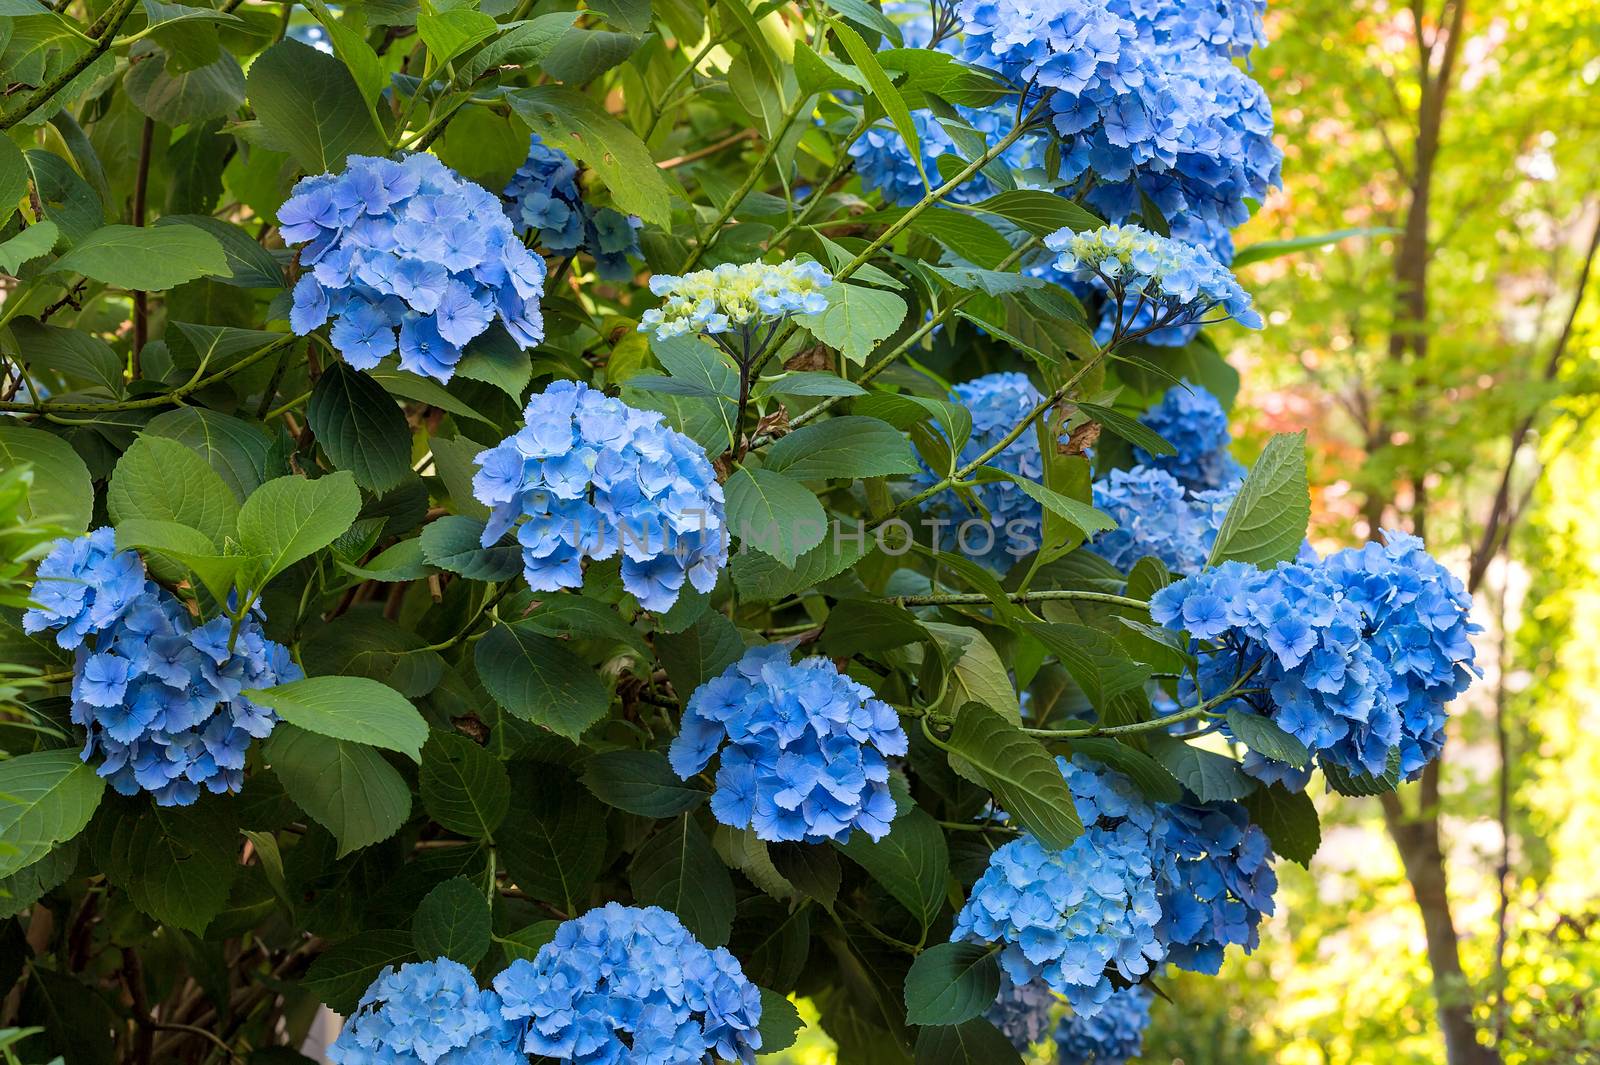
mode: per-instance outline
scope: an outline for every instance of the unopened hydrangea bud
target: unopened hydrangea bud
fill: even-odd
[[[792,259],[780,264],[752,263],[739,265],[725,264],[680,276],[659,274],[650,278],[651,293],[666,298],[660,307],[646,310],[637,328],[663,339],[695,333],[714,335],[744,331],[796,314],[819,313],[828,306],[824,290],[832,284],[832,277],[815,261]]]
[[[907,754],[908,741],[895,710],[861,684],[843,676],[828,658],[810,657],[791,664],[789,648],[776,644],[751,649],[718,677],[699,687],[689,699],[680,734],[671,745],[670,758],[674,770],[685,779],[702,770],[721,750],[711,808],[718,821],[737,828],[752,828],[760,839],[769,841],[844,842],[858,828],[875,841],[887,834],[896,809],[888,787],[888,758]]]

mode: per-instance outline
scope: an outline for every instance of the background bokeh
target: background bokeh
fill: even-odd
[[[1313,538],[1323,550],[1361,542],[1376,524],[1419,532],[1475,589],[1482,681],[1459,702],[1441,771],[1405,788],[1387,812],[1378,800],[1319,796],[1325,839],[1310,872],[1283,862],[1280,908],[1253,957],[1231,954],[1220,978],[1173,978],[1156,1007],[1143,1061],[1192,1065],[1429,1065],[1448,1061],[1438,1006],[1472,1021],[1492,1054],[1457,1053],[1454,1060],[1571,1065],[1600,1061],[1600,460],[1600,278],[1590,277],[1600,225],[1600,7],[1591,0],[1280,0],[1269,11],[1270,45],[1254,57],[1254,72],[1274,102],[1286,184],[1239,236],[1239,246],[1359,229],[1371,233],[1240,268],[1269,323],[1262,333],[1219,336],[1245,383],[1235,413],[1236,453],[1248,461],[1270,431],[1309,429],[1314,491]],[[1435,924],[1433,951],[1395,836],[1406,839]],[[819,1065],[832,1061],[826,1036],[813,1025],[787,1061]],[[1440,932],[1454,929],[1456,972]]]

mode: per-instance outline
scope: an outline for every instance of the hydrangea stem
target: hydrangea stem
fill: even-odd
[[[104,28],[91,42],[90,47],[60,74],[26,98],[18,108],[0,117],[0,131],[9,129],[20,123],[71,83],[111,47],[117,32],[137,5],[136,0],[117,0],[116,4],[96,23]]]
[[[1072,589],[1057,589],[1026,592],[1015,592],[1006,594],[1005,598],[1013,602],[1038,602],[1056,600],[1095,602],[1139,609],[1148,609],[1148,601],[1110,593]],[[992,602],[990,596],[980,593],[933,594],[892,597],[886,601],[902,607],[944,605],[986,605]]]

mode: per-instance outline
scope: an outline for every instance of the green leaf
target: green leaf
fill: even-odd
[[[657,652],[676,691],[685,698],[702,684],[717,676],[742,657],[746,649],[744,640],[733,623],[720,613],[709,611],[679,632],[658,634],[656,641]]]
[[[314,676],[264,689],[251,689],[242,693],[248,698],[274,710],[280,718],[300,728],[319,735],[392,750],[419,762],[429,727],[412,704],[392,687],[369,678],[352,676]]]
[[[61,526],[70,534],[77,535],[88,529],[94,510],[94,488],[84,462],[65,440],[46,431],[18,425],[0,425],[0,464],[9,470],[25,464],[32,468],[33,482],[30,491],[20,504],[20,515],[40,524],[51,523]]]
[[[458,515],[446,515],[428,524],[422,531],[420,542],[423,558],[431,565],[480,581],[504,581],[516,576],[522,569],[520,546],[512,539],[507,539],[489,548],[480,547],[484,523],[471,518]]]
[[[76,836],[85,827],[100,802],[105,783],[74,749],[49,750],[15,756],[0,762],[0,877],[11,875],[45,857],[52,848]]]
[[[1082,533],[1085,539],[1091,538],[1098,533],[1116,528],[1116,522],[1108,515],[1089,504],[1060,493],[1019,475],[991,467],[983,467],[984,474],[995,473],[1015,484],[1048,511]]]
[[[1070,790],[1054,759],[1041,743],[997,712],[975,703],[967,705],[957,713],[954,729],[948,743],[951,753],[960,757],[951,763],[958,773],[989,789],[997,804],[1050,849],[1065,850],[1083,831]],[[945,1018],[913,1023],[954,1023],[965,1018]]]
[[[508,31],[487,44],[458,68],[461,83],[471,84],[495,67],[508,66],[538,67],[574,22],[578,13],[574,11],[560,11],[542,14]]]
[[[250,495],[238,512],[238,537],[246,553],[263,559],[262,584],[301,559],[330,544],[353,524],[361,507],[360,493],[350,472],[342,471],[313,480],[288,475],[267,482]]]
[[[550,51],[541,65],[546,73],[555,79],[574,85],[584,84],[626,61],[640,46],[641,38],[632,34],[586,29],[574,26],[568,30]]]
[[[144,435],[175,440],[200,455],[232,491],[241,502],[264,481],[270,462],[272,440],[258,424],[202,407],[186,406],[157,415],[145,426]]]
[[[1021,1065],[1021,1056],[1006,1037],[987,1019],[975,1018],[954,1026],[934,1025],[919,1029],[916,1040],[915,1059],[917,1065]]]
[[[570,913],[585,908],[591,886],[604,868],[608,846],[605,809],[559,767],[532,762],[512,763],[512,807],[498,835],[499,851],[516,885],[538,899],[553,903]]]
[[[592,100],[564,86],[546,85],[512,91],[505,97],[515,113],[549,144],[557,147],[594,170],[608,188],[618,209],[659,225],[670,227],[669,188],[642,141]]]
[[[638,630],[625,622],[613,607],[599,600],[566,593],[543,595],[537,605],[520,619],[520,623],[546,635],[557,637],[565,636],[606,641],[624,646],[636,653],[640,661],[648,661],[651,656],[650,648]]]
[[[289,797],[312,818],[332,832],[339,844],[339,857],[393,836],[411,812],[411,793],[402,776],[371,747],[353,742],[326,738],[280,722],[265,745],[265,755]]]
[[[597,753],[585,761],[582,782],[600,801],[623,811],[655,819],[670,817],[693,810],[709,798],[709,794],[692,782],[681,780],[672,769],[666,757],[656,751],[638,750],[616,750]]]
[[[801,480],[816,480],[836,478],[857,479],[915,473],[919,468],[905,435],[880,419],[860,416],[844,416],[805,426],[776,440],[767,453],[767,468]]]
[[[43,149],[29,149],[24,155],[42,210],[42,217],[58,227],[62,241],[71,242],[80,240],[103,225],[104,215],[100,197],[65,159]]]
[[[120,288],[138,291],[161,291],[200,277],[232,275],[221,245],[213,235],[193,226],[175,224],[145,228],[123,225],[106,225],[80,240],[50,267],[50,273],[74,273]]]
[[[1318,814],[1312,799],[1304,791],[1290,791],[1278,784],[1260,786],[1241,800],[1253,821],[1263,829],[1277,854],[1307,867],[1320,846],[1321,836]]]
[[[499,624],[477,644],[475,659],[483,686],[502,708],[518,718],[544,727],[576,743],[586,729],[604,717],[610,706],[610,692],[593,669],[556,640],[522,624]]]
[[[390,82],[390,77],[376,53],[356,27],[362,25],[359,21],[352,26],[333,16],[332,12],[322,0],[307,0],[306,5],[324,27],[336,57],[345,65],[375,120],[376,112],[372,110]]]
[[[417,959],[411,932],[397,930],[373,930],[362,932],[333,946],[318,956],[308,969],[301,983],[332,1010],[347,1015],[354,1012],[367,989],[384,969]]]
[[[234,535],[241,507],[236,495],[204,458],[183,443],[165,436],[145,435],[137,438],[117,462],[110,479],[106,498],[107,512],[116,525],[134,519],[171,522],[199,531],[219,552],[227,539]]]
[[[1173,774],[1144,752],[1111,738],[1095,737],[1079,737],[1068,740],[1068,745],[1073,754],[1082,754],[1122,773],[1135,783],[1146,797],[1154,802],[1175,803],[1183,800],[1182,789]]]
[[[840,608],[831,610],[824,624],[817,648],[829,655],[848,657],[856,654],[880,652],[932,639],[930,632],[915,615],[905,608],[892,603],[870,600],[852,601],[840,603]]]
[[[1245,797],[1255,786],[1255,782],[1244,775],[1235,761],[1223,755],[1194,746],[1180,739],[1159,733],[1147,734],[1146,743],[1152,756],[1203,803]]]
[[[419,698],[432,692],[439,682],[444,670],[443,660],[416,632],[373,613],[347,613],[330,623],[313,628],[301,642],[302,662],[311,675],[352,675],[380,681],[408,697]]]
[[[246,79],[238,61],[231,53],[219,51],[197,65],[186,64],[177,54],[142,44],[138,49],[143,52],[123,81],[130,102],[145,116],[178,125],[200,123],[230,115],[245,101]]]
[[[491,916],[487,897],[464,876],[456,876],[434,887],[424,898],[418,907],[412,922],[412,936],[418,958],[428,960],[443,957],[472,967],[486,955],[491,945]]]
[[[20,148],[8,138],[0,138],[0,187],[0,225],[7,223],[16,212],[18,201],[27,195],[30,182],[29,170]],[[49,242],[37,254],[41,254],[53,245],[55,238],[55,228],[52,224],[49,229]],[[15,265],[5,266],[5,259],[0,259],[0,267],[14,273]],[[31,239],[36,244],[41,238],[37,236]]]
[[[755,548],[775,558],[786,566],[794,566],[799,556],[822,542],[827,532],[826,516],[815,495],[801,483],[771,470],[740,467],[725,484],[727,526],[746,548]]]
[[[1326,233],[1312,234],[1281,240],[1261,241],[1246,246],[1238,250],[1233,258],[1232,269],[1237,270],[1257,262],[1279,257],[1299,251],[1320,248],[1358,237],[1379,237],[1397,234],[1401,231],[1391,226],[1347,228]]]
[[[1079,401],[1075,405],[1087,415],[1106,429],[1137,447],[1153,455],[1163,456],[1176,454],[1176,447],[1138,420],[1107,406]]]
[[[1312,754],[1299,739],[1283,729],[1271,719],[1252,712],[1236,708],[1228,710],[1226,718],[1229,729],[1237,739],[1251,749],[1269,758],[1298,767],[1309,766]]]
[[[1400,756],[1399,747],[1389,749],[1385,772],[1379,775],[1363,772],[1356,772],[1338,764],[1325,760],[1319,764],[1330,788],[1342,795],[1361,797],[1372,796],[1394,791],[1400,783]]]
[[[806,1026],[797,1007],[785,996],[764,987],[760,987],[761,1014],[757,1029],[761,1036],[761,1054],[765,1056],[785,1050],[794,1045],[800,1031]]]
[[[159,575],[181,575],[186,571],[194,573],[218,603],[224,602],[239,572],[247,561],[243,557],[218,554],[216,548],[204,533],[176,522],[156,519],[128,518],[117,523],[115,537],[118,550],[137,550],[143,552],[152,570]]]
[[[441,66],[493,34],[500,28],[493,18],[471,7],[465,6],[438,9],[428,4],[419,14],[416,22],[417,32],[431,54],[435,66]]]
[[[1104,710],[1120,694],[1142,688],[1152,675],[1150,668],[1127,655],[1109,634],[1099,629],[1071,623],[1030,623],[1027,627],[1030,634],[1040,641],[1063,665],[1096,708]]]
[[[553,920],[545,920],[529,925],[515,931],[504,937],[496,936],[494,940],[502,949],[508,963],[517,960],[534,960],[541,948],[553,940],[561,922]]]
[[[75,839],[52,847],[38,860],[13,873],[0,878],[0,919],[7,918],[26,912],[44,895],[64,883],[77,867],[81,841]],[[4,1036],[0,1033],[0,1048],[5,1044]]]
[[[774,395],[836,397],[866,396],[866,390],[859,385],[831,373],[811,371],[785,373],[776,378],[764,379],[756,385],[754,392],[757,396]]]
[[[838,856],[834,850],[805,843],[775,843],[768,847],[769,857],[777,873],[801,892],[830,910],[834,906],[842,883],[842,872]]]
[[[795,320],[811,331],[817,339],[841,352],[846,358],[857,363],[863,363],[880,342],[892,334],[907,316],[906,300],[893,292],[840,282],[830,286],[824,291],[829,305],[818,313],[796,315]]]
[[[1000,989],[1000,970],[995,946],[965,942],[948,942],[931,947],[917,956],[907,974],[904,991],[907,1023],[915,1025],[953,1025],[978,1017],[995,1001]]]
[[[493,421],[456,397],[432,379],[399,369],[393,361],[387,359],[377,367],[365,372],[372,379],[380,384],[391,395],[432,406],[463,419],[473,420],[498,431]]]
[[[459,733],[434,730],[423,749],[419,783],[421,799],[430,817],[446,829],[473,838],[489,838],[505,819],[510,804],[510,780],[504,766],[478,743]]]
[[[384,155],[388,145],[363,100],[362,91],[343,62],[297,41],[286,39],[266,50],[252,62],[247,80],[248,95],[258,121],[273,140],[273,146],[288,152],[306,173],[340,172],[350,154]]]
[[[358,485],[379,493],[399,484],[411,471],[411,432],[401,409],[378,382],[341,362],[333,362],[318,379],[307,407],[307,418],[319,443],[336,467],[351,471]]]
[[[50,252],[60,238],[60,231],[55,223],[45,218],[23,229],[16,235],[0,243],[0,272],[16,274],[23,264]]]
[[[159,921],[198,934],[226,907],[232,882],[239,868],[237,825],[223,800],[211,800],[189,807],[151,807],[138,814],[135,807],[123,806],[125,812],[97,826],[95,849],[97,861],[112,882],[127,890],[137,908]]]
[[[924,187],[929,188],[929,178],[924,169],[923,154],[916,125],[904,98],[883,69],[873,51],[856,31],[839,20],[833,23],[834,32],[867,82],[870,97],[884,110],[906,145],[910,156],[923,180]]]
[[[1063,228],[1079,231],[1093,230],[1105,224],[1102,220],[1084,208],[1063,196],[1045,190],[1014,190],[1001,193],[972,205],[971,210],[998,215],[1020,226],[1033,235],[1043,237]]]
[[[847,843],[835,846],[879,883],[927,929],[931,926],[944,905],[949,867],[948,849],[943,833],[934,819],[922,809],[914,808],[895,819],[888,835],[874,844],[863,832],[853,832]]]
[[[200,229],[215,237],[221,246],[230,272],[213,278],[233,286],[245,288],[282,288],[284,284],[283,268],[268,250],[239,226],[206,215],[176,214],[164,216],[155,223],[157,227],[181,224]]]
[[[1305,538],[1310,515],[1305,456],[1305,431],[1291,434],[1276,434],[1268,443],[1231,504],[1221,524],[1207,564],[1212,567],[1229,560],[1245,561],[1263,568],[1294,558]]]
[[[836,527],[820,544],[801,555],[792,567],[784,565],[768,555],[757,552],[742,552],[734,555],[731,562],[733,580],[743,593],[753,598],[775,601],[818,584],[848,570],[874,549],[873,538],[862,525],[855,529]]]
[[[629,882],[638,903],[659,906],[676,914],[695,937],[710,947],[727,944],[734,914],[734,895],[731,877],[702,830],[689,814],[675,818],[641,845],[629,867]]]

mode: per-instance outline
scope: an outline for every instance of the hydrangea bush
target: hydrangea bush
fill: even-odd
[[[1310,786],[1364,795],[1401,786],[1440,752],[1451,703],[1473,680],[1470,603],[1458,581],[1406,533],[1322,556],[1304,547],[1310,510],[1301,437],[1232,441],[1229,337],[1261,325],[1230,234],[1279,180],[1269,106],[1242,62],[1264,37],[1260,3],[964,0],[958,4],[764,8],[747,20],[700,2],[559,9],[507,2],[183,6],[17,0],[0,6],[0,270],[0,502],[31,522],[0,570],[0,1024],[28,1027],[21,1060],[84,1065],[296,1060],[324,1009],[343,1019],[327,1058],[342,1065],[749,1064],[792,1043],[807,999],[844,1065],[966,1060],[1007,1065],[1056,1034],[1065,1061],[1116,1061],[1132,1052],[1168,968],[1208,972],[1258,943],[1283,861],[1310,862],[1320,839]]]

